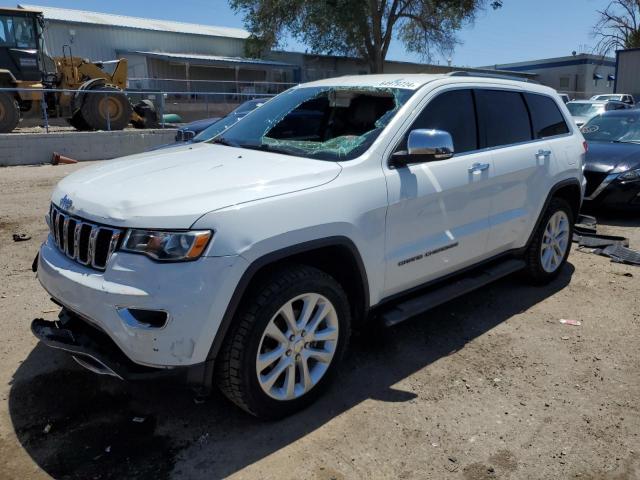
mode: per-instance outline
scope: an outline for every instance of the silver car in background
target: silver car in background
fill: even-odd
[[[566,105],[576,124],[580,127],[583,125],[595,116],[607,111],[627,109],[632,108],[631,106],[623,102],[610,100],[610,101],[578,100],[577,100],[566,103]]]
[[[602,101],[619,101],[632,106],[636,106],[636,103],[633,95],[627,94],[598,94],[600,95],[595,95],[589,100]]]

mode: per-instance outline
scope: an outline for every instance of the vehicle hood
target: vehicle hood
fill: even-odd
[[[593,172],[610,173],[617,173],[632,169],[640,168],[640,144],[632,144],[601,142],[588,142],[588,152],[586,156],[586,160],[585,169]]]
[[[118,227],[163,228],[188,228],[203,214],[226,207],[311,188],[330,182],[339,175],[341,168],[337,163],[204,143],[183,146],[126,157],[83,169],[64,178],[56,187],[51,199],[57,206],[66,195],[65,203],[73,202],[68,212],[92,221]]]

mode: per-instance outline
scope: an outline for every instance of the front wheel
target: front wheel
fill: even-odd
[[[292,266],[275,271],[250,290],[244,307],[234,319],[216,362],[216,378],[218,386],[229,399],[247,412],[262,418],[279,418],[294,413],[314,401],[330,383],[345,350],[350,331],[350,316],[347,298],[340,284],[324,272],[308,266]]]
[[[560,198],[553,198],[544,214],[525,255],[525,259],[527,263],[526,273],[533,282],[539,284],[545,284],[557,277],[567,260],[573,235],[574,219],[574,214],[568,202]]]

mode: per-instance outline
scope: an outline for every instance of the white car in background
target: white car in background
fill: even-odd
[[[636,103],[633,95],[627,94],[602,94],[598,95],[594,95],[590,100],[599,101],[619,101],[632,106],[635,106]]]
[[[619,101],[611,100],[607,101],[584,100],[576,100],[565,104],[579,128],[592,118],[606,111],[626,109],[633,108],[629,105]]]

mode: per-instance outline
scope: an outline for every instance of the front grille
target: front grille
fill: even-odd
[[[608,175],[607,173],[599,172],[594,172],[586,170],[584,171],[584,175],[587,181],[585,196],[588,197],[595,191],[602,182]]]
[[[186,142],[191,140],[195,137],[196,133],[194,131],[185,129],[181,129],[176,132],[175,141],[178,142]]]
[[[73,216],[61,210],[52,203],[49,216],[51,233],[58,249],[70,258],[83,265],[99,270],[105,270],[109,259],[117,247],[122,233],[120,229],[100,225],[88,222],[78,217]]]

